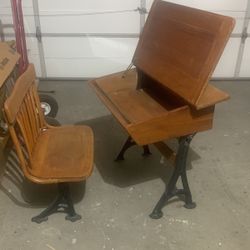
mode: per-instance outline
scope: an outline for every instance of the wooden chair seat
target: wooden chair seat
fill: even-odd
[[[46,130],[39,137],[32,156],[31,162],[32,168],[29,170],[31,175],[37,178],[44,183],[51,182],[79,181],[87,178],[92,173],[93,159],[93,137],[92,130],[86,126],[64,126],[62,127],[57,127]]]

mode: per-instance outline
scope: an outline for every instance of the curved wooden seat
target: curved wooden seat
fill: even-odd
[[[34,182],[38,179],[43,183],[77,181],[85,180],[92,172],[93,158],[93,147],[89,146],[93,144],[93,134],[91,129],[86,126],[64,126],[62,127],[57,127],[46,130],[41,134],[35,147],[33,152],[31,161],[33,168],[29,170],[30,175],[35,177]]]
[[[31,63],[28,68],[18,79],[10,96],[6,101],[4,105],[5,114],[9,129],[24,175],[33,182],[41,184],[55,183],[59,183],[59,194],[55,201],[44,211],[39,215],[31,219],[39,223],[47,219],[49,215],[62,210],[67,213],[66,219],[73,221],[77,220],[81,218],[75,211],[70,197],[68,185],[65,183],[85,180],[91,174],[93,166],[93,133],[91,128],[87,126],[71,126],[53,127],[47,124],[44,118],[37,92],[36,79],[34,67]]]

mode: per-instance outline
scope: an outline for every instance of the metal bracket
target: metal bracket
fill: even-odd
[[[133,62],[132,61],[122,75],[122,78],[125,78],[128,72],[130,71],[133,66]]]
[[[36,29],[36,37],[39,43],[40,42],[41,44],[42,40],[42,35],[41,30],[39,26],[37,26]]]
[[[242,38],[242,43],[246,43],[245,42],[249,35],[247,31],[247,27],[246,26],[243,30],[241,38]]]
[[[142,7],[138,7],[137,9],[141,15],[147,14],[148,12],[146,8]]]

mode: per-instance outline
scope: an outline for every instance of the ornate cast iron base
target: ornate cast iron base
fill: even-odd
[[[81,219],[81,216],[76,213],[74,209],[73,203],[70,194],[69,185],[66,183],[59,183],[58,186],[58,194],[55,200],[50,204],[48,208],[47,208],[41,213],[37,216],[33,217],[32,220],[33,222],[40,223],[48,220],[48,216],[54,213],[61,212],[63,212],[67,214],[65,218],[67,220],[74,222]]]

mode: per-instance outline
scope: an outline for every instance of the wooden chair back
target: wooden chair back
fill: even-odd
[[[4,109],[6,121],[9,127],[9,131],[11,136],[19,158],[22,169],[26,172],[28,168],[32,168],[30,161],[34,148],[41,133],[46,128],[46,124],[43,113],[41,109],[40,102],[37,92],[37,86],[35,80],[36,78],[34,66],[30,64],[27,70],[18,78],[13,90],[10,96],[6,101],[4,105]]]

